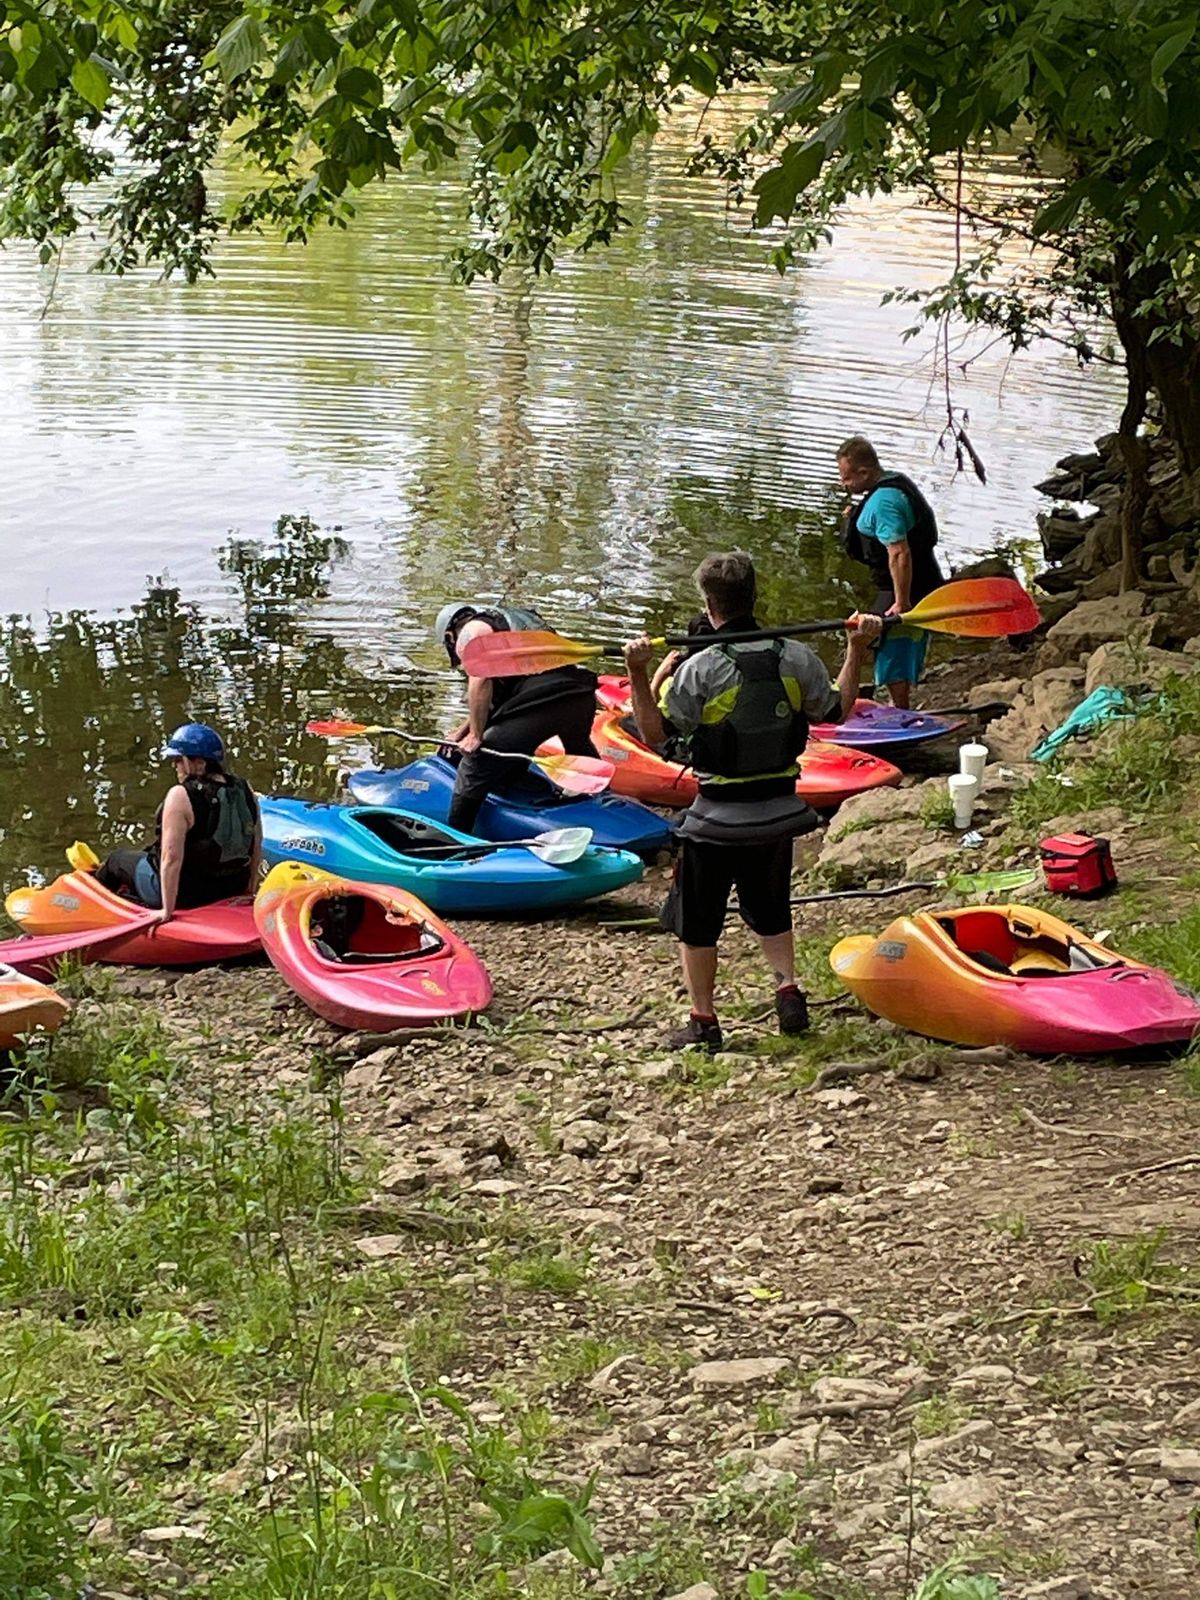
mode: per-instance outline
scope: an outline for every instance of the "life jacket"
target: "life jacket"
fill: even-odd
[[[244,893],[250,889],[250,871],[258,818],[258,804],[248,783],[236,775],[226,774],[223,782],[211,776],[188,777],[183,784],[193,810],[194,820],[185,837],[177,904],[182,909],[208,904],[220,899]],[[146,853],[154,869],[161,874],[161,845],[162,805],[156,817],[156,837]]]
[[[935,514],[916,484],[903,473],[886,473],[847,515],[842,535],[844,549],[850,558],[867,566],[881,596],[895,594],[886,545],[877,538],[859,533],[858,524],[863,511],[876,491],[886,488],[899,489],[905,496],[914,514],[914,524],[906,537],[912,557],[912,572],[910,602],[914,604],[945,582],[934,553],[939,537]]]
[[[791,704],[781,669],[784,641],[777,639],[755,643],[708,646],[729,660],[735,668],[735,681],[706,707],[706,720],[691,732],[687,741],[690,760],[705,787],[796,775],[796,761],[808,738],[808,718]]]

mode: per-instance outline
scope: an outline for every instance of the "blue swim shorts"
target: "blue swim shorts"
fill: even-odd
[[[874,682],[877,687],[897,682],[919,683],[928,647],[928,633],[919,629],[897,626],[888,630],[877,649],[875,659]]]

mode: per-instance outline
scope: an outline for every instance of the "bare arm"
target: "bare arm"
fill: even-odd
[[[164,921],[173,916],[176,908],[186,835],[194,822],[194,812],[185,789],[178,784],[169,793],[164,804],[161,829],[161,848],[159,873],[163,915]]]
[[[910,607],[912,568],[912,559],[911,550],[907,540],[891,543],[886,546],[890,571],[895,599],[893,604],[889,609],[889,615],[905,613]]]
[[[662,745],[666,736],[664,721],[648,676],[648,664],[654,649],[648,638],[644,635],[626,645],[625,658],[630,684],[634,718],[642,741],[651,746]]]
[[[477,749],[481,743],[489,720],[492,702],[492,679],[468,676],[467,700],[468,716],[465,730],[459,733],[456,742],[466,751]],[[476,638],[490,634],[495,631],[481,619],[471,619],[459,633],[457,643],[460,652],[465,645]]]
[[[656,700],[663,683],[673,675],[680,662],[684,657],[684,651],[676,650],[668,653],[656,669],[650,681],[650,688]]]
[[[855,705],[863,665],[871,645],[882,631],[881,619],[871,614],[860,614],[848,620],[845,658],[837,680],[837,686],[841,699],[840,721],[846,721]]]

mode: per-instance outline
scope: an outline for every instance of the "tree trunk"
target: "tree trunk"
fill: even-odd
[[[1142,574],[1143,523],[1149,499],[1148,448],[1139,431],[1145,413],[1150,384],[1147,356],[1147,333],[1134,308],[1138,302],[1130,296],[1135,287],[1118,258],[1118,273],[1113,285],[1112,298],[1114,322],[1126,356],[1126,396],[1117,429],[1117,443],[1125,468],[1120,514],[1121,532],[1121,592],[1136,588]]]

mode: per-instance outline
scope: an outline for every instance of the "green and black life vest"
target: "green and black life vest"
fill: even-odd
[[[905,496],[913,512],[914,523],[906,538],[913,558],[910,603],[914,604],[945,582],[934,553],[939,537],[935,514],[917,485],[903,473],[887,473],[871,488],[846,519],[842,539],[847,555],[868,567],[880,595],[894,597],[894,588],[886,544],[872,536],[860,534],[858,526],[863,510],[877,490],[887,488],[899,489]]]
[[[731,662],[735,669],[734,681],[705,705],[704,719],[687,740],[691,763],[704,783],[723,785],[794,776],[798,756],[802,753],[808,738],[808,721],[802,710],[793,705],[781,670],[784,642],[778,639],[766,642],[708,646]]]
[[[258,815],[257,801],[247,781],[230,773],[222,780],[213,776],[188,777],[184,784],[195,818],[185,837],[177,903],[180,910],[207,904],[216,900],[248,892]],[[162,805],[156,817],[156,838],[146,852],[154,871],[161,873]]]

